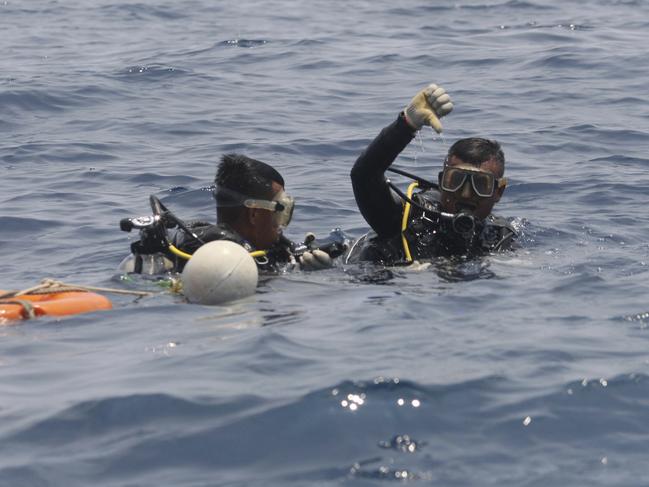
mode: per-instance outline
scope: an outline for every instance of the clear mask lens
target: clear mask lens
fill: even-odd
[[[275,212],[273,216],[277,225],[281,227],[287,227],[289,224],[292,218],[294,207],[294,199],[283,191],[280,191],[273,200],[276,204]]]
[[[444,191],[455,192],[461,189],[466,182],[467,178],[471,178],[471,183],[474,191],[478,196],[485,197],[492,197],[495,187],[495,178],[492,174],[481,172],[464,170],[457,168],[448,167],[443,170],[441,181],[441,186]]]
[[[274,223],[280,227],[284,227],[288,226],[292,218],[294,207],[294,199],[282,190],[276,195],[272,201],[253,199],[246,199],[244,202],[244,206],[251,208],[258,208],[268,210],[273,212]]]

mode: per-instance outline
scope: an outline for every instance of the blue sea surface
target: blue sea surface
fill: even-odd
[[[649,484],[649,219],[646,207],[649,184],[649,3],[642,0],[461,0],[449,3],[402,0],[292,2],[287,0],[208,1],[8,0],[0,3],[0,249],[5,257],[0,289],[25,289],[48,277],[75,284],[154,291],[152,297],[112,296],[114,310],[59,319],[47,318],[0,326],[0,486],[314,486],[427,485],[450,486],[637,486]],[[143,278],[126,280],[115,270],[136,236],[119,231],[119,219],[150,214],[148,195],[155,194],[181,218],[215,220],[210,188],[220,155],[237,151],[273,164],[284,176],[298,208],[286,235],[298,241],[311,230],[322,237],[335,227],[356,238],[367,230],[353,197],[348,173],[359,154],[419,90],[432,81],[446,87],[456,105],[440,136],[425,128],[396,161],[400,167],[433,179],[451,142],[466,136],[496,138],[505,149],[509,186],[495,213],[510,218],[522,233],[516,252],[463,261],[437,260],[428,269],[388,269],[376,277],[349,266],[264,280],[255,296],[215,308],[188,304],[180,297]]]

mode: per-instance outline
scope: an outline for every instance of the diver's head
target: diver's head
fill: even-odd
[[[284,192],[284,180],[277,170],[265,163],[239,154],[226,154],[222,158],[217,170],[215,181],[215,195],[217,210],[217,221],[229,225],[242,236],[258,249],[267,249],[279,240],[283,227],[287,226],[292,216],[293,199]]]
[[[450,148],[442,170],[439,174],[439,181],[442,210],[451,213],[468,212],[480,220],[487,218],[495,204],[501,198],[506,186],[506,181],[504,177],[505,161],[503,152],[497,142],[481,138],[467,138],[458,140]]]

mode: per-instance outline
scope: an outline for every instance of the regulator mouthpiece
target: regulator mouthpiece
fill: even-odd
[[[469,213],[461,212],[456,214],[452,221],[452,227],[454,231],[460,234],[466,238],[472,236],[475,230],[475,218]]]

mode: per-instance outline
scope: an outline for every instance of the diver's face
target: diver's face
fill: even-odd
[[[258,249],[266,249],[271,247],[279,240],[281,233],[281,229],[273,215],[272,211],[260,208],[252,210],[248,210],[253,212],[252,217],[252,234],[251,243]],[[277,182],[272,182],[273,198],[285,188]]]
[[[488,216],[496,202],[500,200],[505,188],[504,179],[499,186],[499,166],[498,162],[492,159],[483,162],[478,166],[466,163],[455,156],[451,156],[446,163],[445,168],[458,168],[456,169],[467,171],[467,175],[459,188],[455,191],[449,191],[443,188],[441,175],[440,178],[440,186],[442,210],[451,213],[457,213],[461,211],[467,211],[472,214],[478,219],[482,220]],[[487,174],[494,178],[495,182],[493,193],[489,196],[482,196],[476,192],[469,173],[478,173],[476,179],[479,179],[481,173]],[[480,185],[477,186],[481,189]]]

